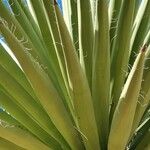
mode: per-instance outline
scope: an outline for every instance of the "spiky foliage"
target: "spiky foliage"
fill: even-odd
[[[149,54],[150,30],[150,0],[144,0],[140,3],[136,0],[63,0],[63,14],[55,0],[27,0],[27,4],[22,0],[9,0],[10,9],[6,8],[2,1],[0,0],[0,32],[5,40],[0,47],[0,105],[1,109],[0,114],[0,149],[27,150],[48,150],[52,149],[57,150],[120,150],[129,149],[146,150],[150,149],[150,134],[149,130],[150,126],[150,68]],[[14,55],[9,55],[11,51]]]

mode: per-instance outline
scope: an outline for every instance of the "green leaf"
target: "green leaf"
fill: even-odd
[[[16,126],[22,125],[17,121],[17,120],[5,111],[1,111],[0,114],[0,120],[2,120],[8,123],[9,124]]]
[[[14,36],[18,39],[18,42],[24,46],[27,51],[32,55],[32,57],[38,61],[46,71],[47,72],[49,76],[55,84],[54,84],[56,88],[57,88],[59,92],[60,90],[61,81],[59,84],[58,81],[58,80],[61,76],[61,74],[56,74],[56,71],[57,67],[52,66],[55,64],[51,61],[54,59],[49,59],[48,55],[46,55],[45,50],[45,46],[44,48],[42,44],[41,46],[41,42],[38,42],[37,38],[33,36],[35,34],[31,34],[27,35],[28,31],[29,30],[25,31],[15,18],[12,13],[9,12],[7,8],[5,8],[5,5],[0,0],[0,12],[1,10],[0,16],[2,17],[1,19],[9,29]],[[23,21],[22,23],[24,23]],[[59,68],[58,69],[59,71]]]
[[[58,25],[64,48],[64,52],[68,68],[68,71],[70,78],[72,86],[74,99],[73,100],[76,113],[78,121],[79,127],[79,133],[81,133],[85,146],[88,149],[100,149],[99,146],[99,141],[98,136],[96,123],[95,119],[93,106],[92,101],[92,99],[90,91],[86,77],[80,64],[72,40],[66,27],[66,25],[61,14],[57,4],[55,4],[55,8],[57,17]]]
[[[5,91],[6,90],[0,90],[0,106],[4,108],[5,109],[10,113],[16,118],[18,122],[22,124],[22,126],[29,130],[30,132],[38,138],[44,143],[50,147],[53,148],[58,148],[61,146],[55,141],[57,140],[55,140],[48,134],[35,122],[31,116],[25,113],[23,108],[13,102],[13,98],[7,95]],[[9,138],[9,132],[7,136],[7,134],[2,134],[0,136],[6,139]],[[2,127],[1,130],[3,130]],[[5,131],[3,132],[5,133]],[[2,131],[1,133],[3,133]],[[11,135],[10,137],[12,137]]]
[[[43,42],[43,40],[41,36],[42,35],[38,35],[41,33],[36,33],[35,28],[36,30],[37,25],[35,23],[33,28],[32,24],[29,22],[32,22],[33,18],[31,20],[31,16],[29,21],[28,19],[21,7],[19,3],[19,2],[22,3],[19,1],[13,0],[9,0],[9,3],[12,4],[11,7],[12,10],[15,18],[21,26],[25,32],[28,36],[30,40],[31,40],[35,47],[41,49],[44,54],[45,52],[45,50],[43,50],[44,46],[45,46]]]
[[[149,141],[150,137],[150,131],[148,131],[142,140],[141,144],[140,142],[136,149],[138,150],[142,150],[140,149],[145,150],[149,150],[150,149],[150,145]]]
[[[112,48],[111,63],[111,82],[113,83],[112,94],[112,106],[110,114],[110,122],[112,118],[114,111],[119,99],[126,76],[126,74],[128,70],[128,65],[129,57],[130,39],[132,31],[133,18],[134,14],[135,0],[129,1],[131,0],[123,0],[121,7],[120,13],[119,14],[119,18],[117,26],[117,29],[115,33],[116,34],[116,38],[114,40]]]
[[[21,69],[11,57],[2,46],[1,44],[0,47],[0,65],[10,74],[11,74],[12,77],[15,78],[16,81],[21,85],[22,85],[23,89],[24,88],[36,101],[37,99],[31,86],[29,82],[25,76],[22,70]]]
[[[63,11],[62,9],[63,13],[63,16],[67,27],[71,36],[72,37],[73,37],[72,32],[72,22],[71,18],[72,14],[71,5],[72,7],[71,2],[71,0],[67,0],[69,1],[62,1],[62,5]]]
[[[118,0],[120,1],[116,0],[110,0],[109,3],[109,20],[110,34],[110,38],[111,48],[110,50],[112,54],[113,41],[114,43],[116,36],[117,25],[119,21],[119,16],[121,9],[120,10],[123,0]]]
[[[94,34],[93,25],[91,9],[90,0],[77,0],[78,18],[78,26],[79,44],[79,50],[80,62],[83,69],[86,74],[89,84],[90,89],[92,85],[92,68],[93,54],[93,50]]]
[[[148,58],[149,58],[149,54],[148,54],[150,49],[150,45],[147,49],[147,54],[145,55],[147,55],[145,63],[145,67],[143,77],[143,81],[141,87],[139,98],[138,97],[138,102],[135,115],[134,117],[133,128],[132,126],[132,131],[133,133],[136,128],[137,128],[144,113],[150,103],[150,89],[149,85],[150,79],[150,72],[148,68],[150,67],[150,62]]]
[[[149,15],[150,9],[150,1],[144,0],[146,1],[142,1],[142,3],[139,9],[138,13],[134,22],[134,24],[135,28],[134,28],[131,40],[131,44],[130,49],[132,50],[130,58],[130,65],[133,65],[133,63],[135,59],[135,54],[138,53],[138,49],[143,45],[145,38],[150,29],[150,19]]]
[[[62,75],[64,81],[61,85],[63,92],[61,94],[63,97],[66,104],[67,105],[65,105],[67,109],[69,108],[68,112],[69,111],[72,116],[69,117],[73,117],[74,121],[76,120],[74,112],[73,99],[72,95],[72,91],[69,84],[70,84],[70,80],[68,75],[67,66],[65,58],[63,51],[64,48],[63,45],[62,41],[57,24],[56,25],[57,19],[56,21],[56,16],[53,4],[50,3],[49,0],[44,0],[42,1],[45,8],[46,12],[48,16],[48,18],[47,20],[49,21],[50,27],[51,32],[53,41],[54,43],[54,47],[55,47],[58,60]]]
[[[31,13],[30,14],[30,10],[27,4],[27,1],[25,2],[21,0],[16,1],[18,2],[22,10],[30,22],[36,33],[39,37],[41,37],[40,39],[42,39],[42,38],[41,35],[42,36],[38,25],[34,19]]]
[[[144,137],[144,135],[145,137],[148,131],[149,133],[150,123],[150,116],[142,122],[140,126],[136,129],[134,134],[132,138],[134,139],[132,140],[131,138],[131,143],[129,145],[130,150],[131,149],[135,149],[138,143],[139,145],[140,141],[141,143]]]
[[[10,32],[8,28],[7,29],[1,21],[0,24],[0,29],[3,35],[9,44],[10,47],[19,61],[21,66],[25,73],[33,88],[35,93],[43,107],[48,114],[54,124],[59,131],[70,145],[73,149],[80,149],[82,146],[81,141],[79,141],[77,132],[73,126],[71,121],[64,106],[62,101],[59,96],[50,79],[45,72],[38,63],[39,62],[35,62],[35,61],[31,55],[26,51],[25,50],[24,46],[20,43],[18,41],[14,35]]]
[[[95,23],[95,37],[94,48],[93,65],[92,84],[92,93],[94,108],[97,124],[102,149],[106,149],[107,145],[108,136],[109,128],[109,110],[110,102],[109,98],[110,90],[110,46],[109,39],[110,41],[109,34],[109,29],[108,14],[105,12],[108,12],[108,3],[104,0],[101,0],[97,1],[97,7]]]
[[[1,137],[21,147],[25,149],[40,150],[51,150],[51,148],[49,148],[41,142],[35,138],[36,137],[30,135],[27,131],[24,131],[18,128],[9,126],[10,125],[4,124],[5,125],[0,124],[0,133],[1,133],[0,137]]]
[[[136,59],[125,84],[119,100],[118,104],[116,108],[112,122],[109,138],[108,149],[111,150],[121,149],[125,149],[126,146],[129,138],[132,127],[132,122],[133,124],[134,116],[136,111],[137,101],[138,103],[138,98],[140,91],[143,73],[144,64],[146,47],[143,47],[139,53]]]
[[[33,46],[33,45],[28,36],[19,23],[15,18],[11,12],[5,7],[4,2],[3,4],[1,0],[0,2],[0,13],[1,11],[0,16],[2,21],[3,20],[4,23],[5,21],[5,24],[10,30],[18,39],[19,40],[23,42],[24,42],[24,46],[29,49],[31,49],[32,47],[32,51],[30,51],[32,55],[32,56],[36,58],[38,56],[37,51],[38,50],[39,50],[39,48],[37,49],[33,48]],[[34,38],[30,39],[33,41],[35,41]],[[36,48],[40,45],[39,44],[38,42],[36,45],[38,44],[38,46]]]
[[[45,47],[46,45],[45,51],[48,56],[50,63],[51,61],[52,67],[57,73],[61,73],[60,72],[59,66],[56,53],[52,38],[49,24],[47,20],[47,15],[46,17],[45,11],[42,4],[40,0],[34,1],[35,0],[30,0],[31,3],[37,19],[38,23],[42,36],[42,37],[44,41]]]
[[[65,145],[66,143],[65,141],[60,134],[54,125],[51,121],[49,117],[45,112],[41,106],[24,90],[24,88],[17,83],[14,78],[13,78],[6,72],[4,68],[0,66],[0,83],[7,92],[8,93],[14,98],[16,104],[22,107],[28,115],[30,115],[37,124],[49,134],[54,138],[61,143]]]
[[[78,52],[79,48],[78,29],[78,21],[77,6],[77,0],[70,0],[66,1],[62,1],[63,16],[68,29],[74,42],[77,52]]]
[[[14,144],[13,143],[6,140],[2,138],[0,138],[0,145],[1,149],[6,150],[10,150],[10,148],[14,150],[26,150]]]

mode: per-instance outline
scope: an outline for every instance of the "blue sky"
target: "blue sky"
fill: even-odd
[[[62,2],[61,1],[63,0],[57,0],[60,6],[61,9],[62,7]]]

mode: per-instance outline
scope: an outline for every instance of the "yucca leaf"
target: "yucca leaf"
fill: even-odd
[[[148,68],[150,67],[150,63],[148,57],[149,57],[148,52],[149,54],[150,47],[150,45],[147,49],[147,51],[146,55],[148,55],[146,58],[145,65],[145,67],[143,77],[143,81],[141,87],[140,96],[139,94],[138,102],[135,115],[134,118],[133,126],[132,128],[132,132],[134,132],[134,131],[138,126],[143,115],[148,106],[149,106],[150,102],[150,89],[149,85],[150,79],[150,73]]]
[[[92,16],[93,24],[93,26],[95,21],[96,7],[96,2],[97,4],[96,0],[90,0],[91,10]]]
[[[141,96],[140,94],[138,102],[135,115],[133,125],[132,130],[134,133],[134,131],[138,126],[141,119],[144,113],[144,112],[150,103],[150,90],[149,85],[147,85],[150,81],[150,76],[147,76],[147,78],[145,78],[141,87]]]
[[[78,129],[81,134],[82,137],[86,148],[89,149],[99,149],[99,141],[98,137],[97,128],[95,120],[94,111],[90,91],[86,77],[80,65],[79,60],[76,53],[75,48],[73,44],[72,40],[66,27],[66,25],[61,14],[57,4],[56,2],[55,7],[57,17],[58,25],[61,37],[62,37],[62,41],[64,48],[64,52],[68,68],[68,71],[70,78],[72,86],[74,99],[73,100],[75,109],[77,116],[79,127],[79,129]],[[89,117],[84,117],[87,116]]]
[[[149,30],[144,40],[144,44],[146,44],[146,42],[149,46],[150,42],[150,30]],[[147,54],[148,56],[149,52],[149,50]]]
[[[2,120],[8,123],[9,124],[16,126],[22,125],[17,121],[17,120],[5,111],[1,111],[0,114],[0,120]]]
[[[45,11],[42,4],[40,0],[34,1],[35,0],[30,0],[31,3],[35,13],[38,23],[43,39],[46,46],[45,52],[46,52],[51,62],[53,69],[57,70],[58,72],[59,70],[59,66],[56,53],[55,48],[53,44],[53,40],[51,34],[50,28],[48,23],[47,20],[46,16],[44,11]],[[41,21],[42,20],[44,21]]]
[[[76,120],[75,117],[74,113],[74,109],[72,97],[72,92],[69,84],[70,82],[69,76],[68,75],[67,66],[65,58],[63,51],[64,48],[62,42],[60,34],[57,26],[56,23],[57,22],[54,8],[53,3],[48,0],[44,0],[42,1],[45,8],[46,12],[48,16],[47,22],[48,21],[49,21],[51,33],[54,44],[54,48],[55,47],[58,60],[62,75],[64,82],[61,87],[63,87],[63,91],[62,95],[63,95],[66,102],[67,108],[69,108],[70,113],[72,116],[70,117],[73,117],[74,121]]]
[[[146,1],[142,1],[141,8],[140,7],[134,23],[135,27],[135,29],[134,29],[131,41],[131,45],[130,49],[132,49],[132,52],[130,58],[130,65],[133,65],[133,63],[135,59],[135,54],[136,54],[138,49],[142,46],[145,38],[147,34],[150,29],[150,19],[149,15],[150,9],[150,1],[144,0]]]
[[[147,150],[150,148],[149,138],[150,138],[150,119],[149,121],[150,117],[150,104],[149,106],[144,114],[141,122],[142,122],[140,126],[139,125],[138,129],[141,130],[141,127],[143,128],[147,127],[145,128],[149,128],[148,131],[147,129],[145,133],[143,137],[143,133],[142,135],[141,133],[142,137],[140,139],[139,137],[140,141],[139,144],[137,141],[136,149],[138,150],[142,149]],[[145,127],[142,126],[143,124],[144,124],[144,125]],[[143,123],[145,123],[147,124],[145,124]]]
[[[149,141],[150,137],[150,131],[148,131],[142,140],[141,144],[140,142],[136,149],[138,150],[142,150],[140,149],[145,150],[149,150],[150,149],[150,145]]]
[[[135,113],[138,100],[138,96],[139,96],[142,79],[143,73],[144,64],[145,56],[146,46],[143,46],[136,59],[125,84],[119,100],[118,104],[116,108],[112,122],[109,138],[108,147],[109,150],[124,149],[125,149],[126,146],[129,138]]]
[[[74,42],[77,52],[78,52],[79,47],[78,34],[78,21],[77,6],[77,0],[69,0],[67,1],[62,1],[63,16],[66,23],[67,27],[70,32],[72,38]]]
[[[66,145],[65,141],[57,130],[55,126],[53,124],[48,116],[44,111],[43,109],[21,86],[7,73],[4,68],[0,66],[0,83],[4,88],[7,92],[8,93],[14,98],[16,104],[20,105],[25,111],[28,114],[32,117],[35,122],[49,134],[54,138],[59,141],[63,144],[64,142]]]
[[[29,150],[40,149],[71,150],[122,150],[126,149],[149,150],[149,128],[150,88],[149,84],[150,80],[150,73],[149,69],[150,65],[150,19],[149,15],[150,5],[149,0],[74,0],[62,1],[62,6],[60,9],[58,0],[6,0],[8,6],[1,0],[0,1],[0,37],[2,34],[3,39],[0,46],[0,149],[25,149]],[[142,47],[139,53],[140,46]]]
[[[80,149],[82,146],[81,142],[79,141],[77,132],[73,126],[71,121],[59,96],[50,79],[38,63],[33,58],[28,52],[23,49],[25,49],[21,43],[19,43],[15,36],[6,28],[2,22],[0,22],[0,29],[3,34],[3,35],[9,44],[10,47],[19,61],[21,66],[22,67],[34,90],[36,95],[40,101],[43,107],[48,114],[54,124],[59,131],[70,145],[73,149]]]
[[[78,20],[77,5],[77,0],[72,1],[72,0],[71,1],[71,15],[72,27],[72,31],[74,44],[76,48],[77,52],[79,52],[79,38],[78,33],[79,35],[78,30]]]
[[[150,127],[150,117],[147,118],[147,119],[143,121],[139,127],[135,130],[135,133],[132,138],[133,138],[133,143],[131,138],[131,145],[130,143],[128,147],[130,148],[128,149],[135,149],[138,143],[140,143],[143,138],[147,133]]]
[[[83,69],[86,74],[89,84],[89,85],[91,89],[92,81],[92,77],[91,79],[92,73],[92,69],[93,51],[94,34],[93,25],[92,16],[91,9],[92,9],[90,4],[90,0],[77,0],[78,18],[78,26],[79,44],[79,50],[80,62]]]
[[[5,22],[5,25],[9,28],[13,35],[14,34],[17,38],[19,43],[19,41],[25,46],[26,50],[29,50],[31,55],[40,63],[43,65],[43,68],[47,68],[46,70],[54,83],[55,83],[55,87],[58,89],[60,89],[59,84],[57,80],[56,75],[54,72],[54,67],[52,70],[52,66],[51,64],[44,54],[43,51],[45,51],[43,47],[40,43],[42,42],[37,42],[34,37],[30,38],[28,36],[26,33],[21,26],[12,14],[12,13],[9,12],[2,2],[1,0],[0,3],[0,15],[2,18],[3,22]],[[30,35],[32,35],[31,33]]]
[[[22,7],[20,5],[21,2],[16,0],[9,0],[9,3],[12,4],[11,7],[14,16],[18,22],[24,30],[30,39],[32,39],[33,44],[35,44],[35,41],[38,45],[39,47],[40,45],[40,48],[44,47],[43,40],[39,32],[38,34],[35,30],[37,27],[36,23],[35,25],[34,23],[34,28],[30,22],[32,22],[33,18],[31,18],[31,16],[29,21],[26,15],[22,9]],[[44,50],[43,53],[45,52]],[[27,23],[24,23],[25,22]]]
[[[43,2],[37,1],[31,1],[31,3],[33,7],[35,12],[37,12],[36,15],[38,21],[39,21],[39,25],[42,35],[44,41],[46,45],[48,52],[48,60],[49,60],[52,67],[51,69],[54,70],[54,74],[56,75],[51,77],[54,84],[56,87],[59,94],[63,100],[66,107],[68,110],[68,105],[72,113],[72,107],[70,103],[68,92],[66,88],[68,88],[67,85],[65,76],[66,70],[64,69],[62,70],[63,61],[64,60],[59,58],[63,58],[61,54],[62,48],[61,41],[59,40],[58,33],[56,26],[56,24],[53,12],[51,6],[52,8],[53,3],[49,1],[49,5],[50,5],[49,9],[45,10]],[[49,18],[52,20],[49,23],[48,14],[49,13],[52,18]],[[39,20],[43,19],[43,23]],[[47,14],[46,11],[48,11],[49,12]],[[47,64],[46,68],[48,66]],[[39,10],[40,8],[40,12]],[[53,32],[52,30],[53,28]],[[49,75],[51,76],[51,74]],[[69,104],[66,104],[67,103]]]
[[[24,42],[24,46],[25,46],[30,49],[31,47],[32,49],[32,51],[30,51],[32,55],[32,56],[36,58],[38,55],[37,50],[39,50],[39,47],[41,48],[42,47],[38,44],[41,44],[39,43],[36,44],[36,48],[38,48],[38,49],[33,48],[33,44],[32,43],[33,41],[34,44],[35,38],[30,39],[32,40],[32,42],[30,40],[28,36],[25,32],[21,26],[10,11],[8,11],[8,10],[2,2],[1,0],[0,2],[0,16],[2,20],[3,18],[3,22],[4,21],[6,26],[9,27],[10,31],[14,34],[15,34],[15,35],[18,39],[19,40],[23,42]],[[42,53],[40,53],[41,55],[42,57]],[[38,51],[38,53],[39,52],[41,51]]]
[[[92,84],[92,93],[94,108],[97,124],[97,125],[99,132],[99,136],[101,144],[102,149],[106,149],[108,137],[109,125],[109,109],[110,103],[109,99],[110,89],[110,48],[109,39],[110,41],[109,34],[109,25],[108,14],[105,12],[108,12],[108,3],[104,0],[100,0],[98,1],[97,2],[97,7],[95,23],[95,37],[94,48],[93,65]]]
[[[72,32],[72,22],[71,17],[72,13],[71,6],[71,0],[67,0],[69,1],[62,1],[63,15],[66,25],[71,36],[72,37],[73,37]]]
[[[0,145],[1,149],[6,150],[10,150],[10,148],[11,146],[11,149],[16,150],[26,150],[22,148],[6,140],[2,138],[0,138]]]
[[[135,17],[133,25],[133,31],[131,39],[131,48],[133,46],[135,38],[136,38],[136,35],[138,31],[139,27],[144,16],[144,15],[148,1],[149,0],[144,0],[146,1],[142,1],[140,6],[139,7],[138,11]]]
[[[34,26],[34,29],[37,35],[40,37],[42,36],[39,28],[37,23],[35,21],[31,14],[27,4],[27,1],[18,0],[17,2],[18,2],[24,13],[30,22],[32,26],[33,28]]]
[[[9,126],[10,125],[4,124],[5,125],[0,124],[0,137],[5,139],[25,149],[40,150],[50,150],[52,149],[48,147],[38,140],[33,136],[32,136],[26,131],[24,131],[18,128]]]
[[[109,23],[110,31],[110,35],[111,49],[110,49],[112,53],[112,49],[113,43],[117,35],[115,34],[117,33],[115,33],[117,29],[117,25],[119,21],[119,16],[121,9],[121,7],[123,0],[118,0],[120,1],[116,0],[110,0],[109,3]]]
[[[30,116],[25,113],[23,108],[14,103],[12,98],[6,94],[5,90],[0,90],[0,106],[4,108],[5,109],[15,117],[20,124],[22,124],[22,126],[29,130],[32,134],[39,138],[39,139],[50,147],[53,148],[59,148],[60,146],[56,140],[55,140],[48,134],[33,120],[31,116]],[[4,138],[3,135],[0,135],[0,136]]]
[[[39,29],[40,29],[39,26],[36,16],[33,6],[31,0],[26,0],[27,8],[30,14],[34,20],[36,24],[37,24]]]
[[[22,85],[22,86],[36,101],[36,97],[32,88],[30,84],[25,76],[23,72],[16,63],[6,51],[2,46],[1,44],[0,47],[0,65],[3,66],[8,73],[11,74],[12,77],[15,78],[16,81],[21,85]]]
[[[2,2],[1,0],[0,3],[0,15],[2,18],[3,22],[5,22],[5,26],[7,26],[13,34],[17,37],[19,43],[19,41],[25,46],[26,50],[29,50],[32,57],[37,60],[48,73],[48,74],[52,80],[55,84],[54,84],[56,88],[60,91],[60,85],[62,85],[58,83],[58,79],[61,79],[58,77],[61,77],[61,74],[56,74],[56,70],[55,69],[59,70],[56,66],[54,70],[54,63],[52,63],[52,59],[47,58],[47,55],[45,55],[45,50],[43,46],[42,46],[40,41],[39,43],[36,39],[36,36],[35,38],[31,35],[33,34],[26,34],[28,31],[25,32],[21,26],[12,14],[12,13],[9,12]],[[31,36],[33,37],[29,37],[29,35]],[[22,23],[24,23],[23,21]]]
[[[142,0],[136,0],[135,4],[134,17],[136,17],[137,11],[138,11],[141,4]]]
[[[112,48],[111,63],[111,80],[113,84],[112,93],[112,106],[110,116],[110,121],[112,118],[112,114],[113,116],[114,111],[119,99],[126,76],[126,73],[128,69],[129,53],[130,43],[130,39],[132,31],[133,18],[134,14],[135,0],[129,1],[131,0],[123,0],[121,7],[120,13],[119,14],[119,18],[117,26],[117,29],[115,33],[116,34],[116,38],[114,40]]]

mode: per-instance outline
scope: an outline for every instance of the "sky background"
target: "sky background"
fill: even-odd
[[[58,2],[61,9],[62,9],[62,2],[61,1],[63,0],[57,0],[57,2]]]

